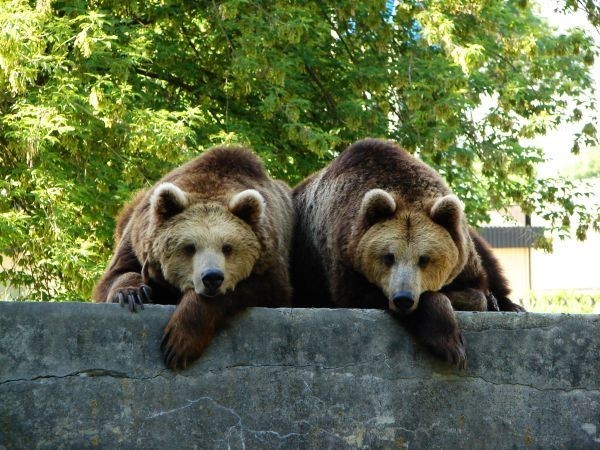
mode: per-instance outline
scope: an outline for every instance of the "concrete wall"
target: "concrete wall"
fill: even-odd
[[[382,311],[253,309],[235,321],[230,330],[220,335],[199,362],[182,373],[172,373],[163,367],[159,351],[160,335],[173,307],[149,306],[143,313],[131,314],[117,305],[24,303],[0,303],[0,448],[133,449],[197,448],[202,449],[300,448],[337,449],[353,448],[468,449],[538,448],[575,449],[600,448],[600,316],[586,316],[484,313],[460,313],[459,318],[468,349],[469,368],[462,373],[433,359],[411,339],[394,319]]]

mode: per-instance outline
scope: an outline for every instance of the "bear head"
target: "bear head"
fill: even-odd
[[[233,290],[239,282],[250,276],[261,252],[261,245],[255,231],[260,227],[264,218],[265,200],[259,192],[253,189],[244,190],[233,195],[226,205],[216,201],[194,200],[194,196],[187,193],[174,184],[165,182],[157,186],[150,197],[150,225],[152,240],[149,245],[147,265],[159,267],[165,280],[183,292],[192,289],[198,294],[207,297],[214,297]]]
[[[445,195],[424,203],[418,207],[414,205],[406,206],[401,204],[387,191],[380,189],[372,189],[365,194],[362,200],[354,230],[354,234],[358,239],[352,263],[355,269],[364,275],[368,281],[380,288],[387,298],[391,310],[402,313],[410,313],[416,309],[421,294],[426,291],[437,291],[450,282],[461,272],[467,260],[469,250],[467,226],[461,203],[455,195]]]

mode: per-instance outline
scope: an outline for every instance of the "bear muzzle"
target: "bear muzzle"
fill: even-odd
[[[412,311],[416,308],[416,296],[412,292],[408,291],[399,291],[394,294],[390,300],[390,309],[400,313],[408,313]]]
[[[209,297],[213,297],[220,294],[220,288],[223,283],[224,279],[224,274],[221,270],[217,269],[207,269],[201,273],[202,286],[200,289],[196,288],[196,293]]]

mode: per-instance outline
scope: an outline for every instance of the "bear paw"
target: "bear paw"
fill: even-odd
[[[516,312],[526,312],[526,309],[520,305],[511,302],[511,304],[509,305],[505,305],[505,309],[503,309],[503,311]]]
[[[487,307],[487,311],[500,311],[500,309],[496,298],[491,292],[486,295]]]
[[[457,366],[461,370],[466,368],[467,361],[464,341],[449,298],[441,292],[429,292],[422,293],[417,309],[414,313],[403,318],[409,329],[417,338],[423,344],[437,356]]]
[[[187,332],[176,325],[168,324],[163,335],[160,348],[163,354],[163,359],[166,366],[172,370],[179,370],[187,368],[189,364],[196,360],[201,354],[205,346],[201,344],[202,339],[195,335]]]
[[[513,302],[508,298],[505,297],[503,298],[498,299],[498,303],[499,309],[500,311],[513,312],[526,312],[525,308],[518,304]]]
[[[144,308],[144,303],[148,303],[151,302],[151,297],[152,289],[147,285],[143,284],[138,287],[125,287],[117,289],[109,300],[111,303],[118,303],[123,307],[127,304],[131,312],[136,312],[136,308],[143,310]]]
[[[443,342],[431,347],[433,352],[450,363],[456,366],[461,370],[465,370],[467,367],[467,362],[465,346],[461,333],[458,331],[447,337]]]

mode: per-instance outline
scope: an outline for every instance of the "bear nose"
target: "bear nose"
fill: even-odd
[[[395,293],[392,299],[393,303],[399,310],[404,312],[409,310],[413,306],[414,302],[413,293],[406,291],[402,291]]]
[[[215,290],[220,287],[224,280],[224,275],[222,271],[215,269],[209,269],[202,273],[202,281],[205,286],[208,290]]]

